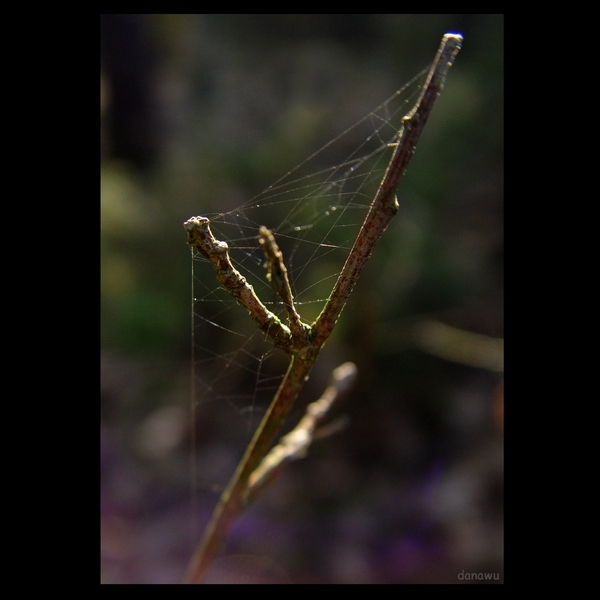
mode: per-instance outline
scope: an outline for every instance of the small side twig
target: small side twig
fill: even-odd
[[[276,295],[279,295],[287,311],[292,334],[302,338],[309,332],[310,326],[303,324],[294,304],[293,296],[282,254],[276,242],[274,235],[268,228],[261,226],[259,229],[259,242],[263,249],[266,258],[267,278],[271,285]]]
[[[310,446],[314,440],[331,434],[339,430],[339,426],[319,427],[329,413],[332,407],[348,390],[356,378],[357,369],[354,363],[348,362],[343,364],[334,370],[329,384],[320,399],[308,405],[304,416],[293,430],[281,438],[279,442],[265,457],[251,475],[248,481],[248,489],[245,496],[248,502],[252,502],[257,495],[270,483],[276,478],[288,462],[305,456]]]

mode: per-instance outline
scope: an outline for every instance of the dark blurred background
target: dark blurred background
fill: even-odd
[[[101,19],[101,257],[102,261],[101,576],[103,583],[179,583],[201,531],[244,449],[246,420],[235,421],[215,403],[197,417],[198,491],[192,492],[190,469],[190,256],[182,223],[191,216],[227,210],[256,194],[316,149],[303,134],[302,107],[332,112],[330,137],[380,103],[432,60],[444,32],[462,32],[465,41],[399,190],[400,212],[380,242],[310,380],[318,396],[333,367],[347,359],[359,365],[358,381],[338,412],[349,415],[350,425],[344,432],[316,443],[305,460],[294,462],[237,523],[208,577],[214,582],[371,583],[463,583],[492,573],[492,581],[503,582],[503,15],[103,15]]]

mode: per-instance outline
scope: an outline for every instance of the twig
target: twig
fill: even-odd
[[[218,280],[239,303],[245,306],[262,331],[271,336],[275,344],[290,353],[290,363],[278,390],[245,452],[233,476],[221,497],[189,566],[185,581],[190,584],[199,582],[222,542],[232,522],[249,500],[249,478],[258,467],[272,444],[284,420],[301,390],[323,345],[329,336],[359,276],[375,245],[399,208],[395,196],[397,186],[407,167],[421,132],[444,83],[448,70],[461,46],[462,36],[455,34],[445,34],[431,68],[422,93],[414,108],[404,119],[398,142],[380,186],[335,286],[322,312],[312,326],[298,325],[301,321],[294,308],[292,298],[286,296],[285,283],[277,281],[277,290],[287,308],[292,330],[280,322],[257,298],[252,288],[233,266],[229,260],[227,243],[216,240],[210,231],[208,218],[200,217],[192,218],[184,224],[188,234],[188,243],[197,249],[214,264]],[[277,277],[283,274],[281,253],[274,242],[261,229],[268,260]]]
[[[327,302],[317,320],[314,328],[316,333],[313,343],[319,345],[328,338],[375,245],[399,209],[395,194],[400,180],[404,174],[415,150],[420,135],[428,119],[434,104],[442,90],[448,71],[461,47],[462,36],[458,34],[445,34],[431,67],[423,90],[413,109],[404,118],[398,141],[380,186],[341,273]]]
[[[308,377],[316,356],[304,360],[293,353],[288,368],[273,400],[256,431],[227,487],[224,491],[205,531],[201,542],[193,556],[184,581],[188,583],[199,583],[206,569],[219,548],[232,522],[248,503],[244,497],[249,476],[258,466],[274,440],[280,428]]]
[[[291,329],[293,335],[305,340],[305,336],[309,332],[310,327],[302,322],[300,317],[294,305],[293,296],[282,254],[275,240],[273,233],[262,225],[259,229],[259,242],[265,253],[267,273],[267,278],[276,294],[279,295],[287,311]]]
[[[328,414],[332,406],[351,386],[356,376],[357,370],[355,363],[348,362],[341,365],[333,371],[331,381],[320,399],[308,405],[305,415],[291,432],[281,438],[279,442],[264,458],[259,465],[252,473],[248,481],[248,487],[245,497],[249,503],[270,483],[277,477],[286,464],[292,460],[304,457],[314,440],[331,434],[339,430],[339,425],[334,427],[319,427]]]
[[[219,282],[227,292],[231,295],[245,308],[261,330],[271,338],[274,344],[288,352],[293,352],[305,347],[307,343],[305,335],[309,328],[306,324],[305,328],[295,322],[294,333],[274,314],[268,310],[257,296],[253,288],[247,281],[235,268],[231,262],[228,252],[229,248],[226,242],[216,240],[210,228],[210,219],[200,216],[191,218],[183,224],[188,234],[188,244],[196,249],[213,264]]]

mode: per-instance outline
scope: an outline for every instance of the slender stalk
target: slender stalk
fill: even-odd
[[[405,172],[414,152],[421,133],[428,119],[434,104],[442,90],[449,69],[461,46],[462,36],[455,34],[445,34],[442,40],[421,94],[414,107],[403,119],[403,123],[397,144],[379,188],[340,275],[325,306],[314,324],[315,335],[313,343],[321,346],[329,336],[373,249],[399,208],[395,195],[399,183]]]
[[[206,569],[219,549],[226,534],[236,517],[246,506],[245,494],[249,477],[258,466],[267,452],[310,373],[314,360],[305,360],[292,355],[288,369],[276,394],[268,410],[264,416],[233,476],[221,497],[189,566],[184,583],[199,583]]]
[[[275,240],[273,233],[262,225],[259,229],[259,242],[263,249],[265,254],[267,270],[267,278],[270,282],[276,294],[279,295],[287,311],[292,335],[304,339],[305,334],[309,333],[309,326],[303,323],[295,307],[292,292],[287,273],[287,269],[283,260],[283,256]]]
[[[399,208],[395,196],[398,183],[405,172],[422,130],[428,118],[434,103],[441,91],[449,68],[461,46],[462,36],[455,34],[444,34],[420,97],[412,111],[404,117],[402,129],[395,149],[381,184],[330,297],[316,321],[309,327],[300,322],[285,284],[286,275],[281,254],[269,231],[262,228],[260,234],[268,261],[271,280],[286,306],[291,324],[291,329],[279,321],[257,298],[252,288],[234,268],[229,259],[227,243],[215,240],[208,226],[208,219],[201,217],[192,218],[184,224],[188,234],[188,244],[196,248],[213,263],[219,281],[250,313],[261,329],[271,336],[274,343],[290,353],[290,362],[283,380],[234,474],[220,499],[189,566],[185,579],[185,583],[198,583],[218,550],[232,523],[248,502],[248,496],[254,498],[249,481],[272,445],[284,420],[301,390],[323,345],[328,338],[359,276],[375,245]]]

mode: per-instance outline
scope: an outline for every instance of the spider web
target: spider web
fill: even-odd
[[[425,69],[373,111],[330,141],[260,193],[235,209],[227,212],[201,215],[209,218],[214,237],[228,244],[230,257],[235,267],[247,280],[265,305],[286,323],[285,309],[277,300],[266,277],[264,253],[258,242],[259,226],[265,226],[273,232],[283,255],[298,311],[305,322],[312,323],[323,308],[355,239],[383,176],[399,133],[402,118],[413,106],[427,73]],[[193,414],[201,415],[200,422],[205,418],[207,407],[216,404],[227,407],[232,435],[244,438],[239,443],[247,444],[280,383],[287,366],[287,355],[273,347],[234,299],[218,284],[213,267],[205,257],[192,249],[192,274]],[[219,480],[217,487],[225,485],[229,471],[222,476],[212,472],[200,473],[198,483]]]

